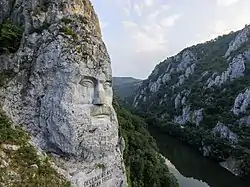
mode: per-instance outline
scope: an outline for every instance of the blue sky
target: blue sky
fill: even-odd
[[[186,47],[209,40],[225,33],[243,28],[246,24],[250,24],[250,0],[92,0],[93,4],[101,23],[103,38],[111,57],[112,62],[113,76],[130,76],[143,79],[147,77],[158,63],[170,56],[174,55]]]

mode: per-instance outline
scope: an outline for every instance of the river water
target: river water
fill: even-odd
[[[179,140],[168,135],[163,133],[156,129],[150,129],[150,133],[156,140],[161,153],[166,159],[166,163],[169,167],[170,171],[175,175],[178,180],[180,187],[250,187],[250,183],[242,180],[229,172],[218,164],[206,158],[201,155],[195,150],[189,146]]]

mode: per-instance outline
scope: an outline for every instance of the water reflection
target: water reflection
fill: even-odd
[[[196,151],[179,140],[162,133],[157,129],[152,129],[148,129],[157,141],[157,143],[162,155],[170,160],[173,165],[177,169],[181,175],[185,176],[184,178],[180,177],[180,183],[182,183],[182,187],[209,187],[207,186],[214,187],[249,187],[250,184],[233,175],[225,169],[219,166],[219,164],[209,160],[202,156]],[[192,184],[188,183],[192,180],[189,178],[193,178],[194,180]]]
[[[200,181],[191,177],[186,177],[181,174],[169,160],[165,158],[165,162],[166,164],[169,168],[170,172],[174,174],[174,175],[177,179],[179,184],[179,187],[208,187],[210,186],[206,183],[202,181]]]

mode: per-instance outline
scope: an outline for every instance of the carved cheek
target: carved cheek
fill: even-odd
[[[94,88],[92,87],[87,87],[81,86],[80,94],[80,98],[79,99],[81,100],[80,103],[85,104],[91,104],[94,97]]]
[[[112,105],[113,94],[112,87],[110,87],[105,90],[106,100],[108,105]]]

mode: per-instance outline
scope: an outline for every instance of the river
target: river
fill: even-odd
[[[161,153],[166,158],[166,163],[169,167],[170,171],[175,175],[178,180],[180,187],[250,187],[250,183],[248,183],[235,176],[220,166],[216,163],[206,158],[201,155],[195,150],[186,144],[179,140],[166,134],[162,133],[156,129],[150,129],[150,133],[156,140]]]

